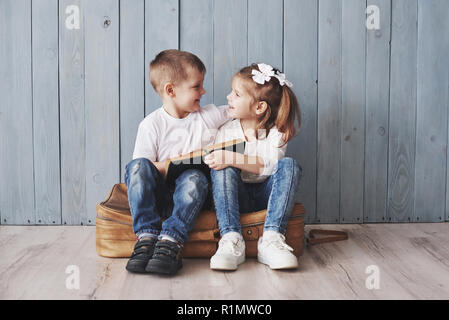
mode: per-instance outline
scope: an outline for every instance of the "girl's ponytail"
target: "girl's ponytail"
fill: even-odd
[[[299,109],[299,104],[295,95],[291,89],[285,84],[282,88],[282,96],[277,116],[275,123],[277,128],[278,128],[279,132],[283,133],[284,141],[286,143],[293,138],[296,132],[295,123],[295,117],[298,122],[298,133],[300,129],[302,120],[301,117],[301,113]]]

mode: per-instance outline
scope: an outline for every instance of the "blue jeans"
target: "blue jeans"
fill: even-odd
[[[174,190],[170,190],[167,186],[163,177],[151,161],[145,158],[139,158],[133,160],[126,165],[125,180],[128,190],[128,199],[133,220],[133,230],[137,235],[141,233],[150,233],[156,235],[168,235],[174,238],[181,243],[187,242],[188,237],[188,233],[192,228],[195,220],[198,214],[205,204],[209,191],[209,182],[205,175],[199,170],[186,170],[176,179]]]
[[[252,212],[267,209],[264,230],[273,230],[285,234],[288,221],[295,202],[295,192],[302,174],[302,169],[294,159],[286,157],[279,160],[275,167],[271,176],[261,183],[244,183],[241,178],[241,170],[234,167],[230,167],[216,171],[212,169],[211,172],[213,195],[217,216],[221,236],[227,233],[233,231],[241,233],[241,226],[239,221],[240,213]]]

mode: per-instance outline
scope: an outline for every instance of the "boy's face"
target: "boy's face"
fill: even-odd
[[[187,70],[188,78],[174,86],[174,95],[172,98],[174,105],[178,110],[190,113],[200,110],[200,99],[206,92],[203,86],[204,78],[205,74],[200,72],[194,68],[189,67]]]

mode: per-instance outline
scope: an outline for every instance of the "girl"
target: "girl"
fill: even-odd
[[[240,212],[251,212],[267,209],[263,235],[258,242],[258,261],[268,265],[273,269],[281,269],[296,268],[298,264],[296,256],[291,252],[292,248],[286,244],[284,234],[295,200],[295,191],[302,173],[302,169],[293,158],[284,157],[288,141],[295,135],[295,117],[301,127],[301,117],[297,99],[290,88],[291,84],[280,71],[266,64],[253,64],[238,71],[232,81],[232,92],[227,96],[230,116],[235,119],[222,126],[217,134],[215,143],[237,139],[246,141],[245,151],[243,155],[229,151],[214,151],[204,159],[211,169],[212,188],[221,238],[217,252],[210,260],[210,269],[227,270],[236,270],[239,264],[245,262],[245,246],[239,221]]]

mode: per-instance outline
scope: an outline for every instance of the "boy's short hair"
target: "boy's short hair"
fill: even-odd
[[[174,49],[170,49],[159,52],[150,64],[150,81],[154,89],[158,94],[162,94],[162,87],[165,83],[170,82],[176,84],[185,80],[189,77],[186,71],[187,66],[198,70],[201,73],[205,73],[206,69],[202,61],[195,55],[189,52]]]

